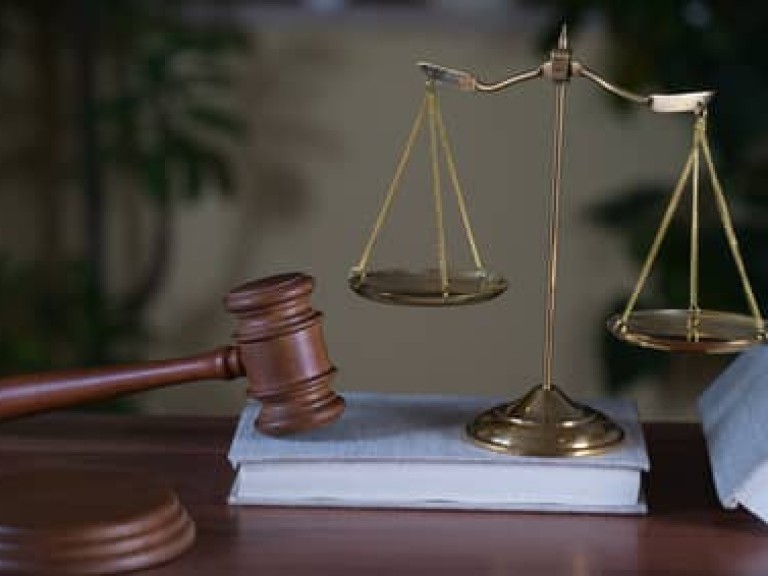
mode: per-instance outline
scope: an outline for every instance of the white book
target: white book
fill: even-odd
[[[284,438],[267,437],[256,431],[253,424],[260,405],[251,401],[243,410],[228,456],[237,473],[229,500],[231,504],[318,506],[574,511],[585,512],[643,513],[647,510],[642,495],[642,473],[649,470],[649,462],[635,404],[622,400],[604,400],[590,404],[613,418],[625,431],[625,439],[617,449],[599,455],[564,458],[511,456],[476,447],[465,435],[465,425],[481,412],[497,404],[504,399],[440,395],[346,393],[347,412],[336,424],[308,433]]]
[[[758,346],[738,356],[704,392],[699,399],[698,405],[710,460],[716,492],[723,506],[727,508],[735,508],[741,505],[768,523],[768,347]]]

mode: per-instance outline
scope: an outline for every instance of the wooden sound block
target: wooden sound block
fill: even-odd
[[[111,574],[150,567],[170,560],[185,551],[193,543],[195,535],[194,524],[174,493],[162,483],[142,475],[126,471],[87,468],[45,467],[0,475],[0,572],[46,574]]]

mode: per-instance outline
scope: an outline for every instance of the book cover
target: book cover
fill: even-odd
[[[715,488],[722,505],[727,508],[734,508],[741,505],[768,523],[768,443],[768,354],[768,348],[759,346],[742,353],[728,366],[700,396],[698,406],[709,455]]]
[[[251,401],[244,408],[228,455],[238,472],[229,501],[234,504],[278,504],[282,505],[547,510],[630,513],[642,513],[646,509],[641,490],[642,472],[649,470],[648,456],[634,403],[624,400],[602,400],[589,403],[618,422],[625,432],[625,439],[618,448],[598,455],[563,458],[511,456],[476,447],[464,434],[465,425],[481,412],[505,400],[497,398],[439,395],[346,393],[347,411],[337,423],[322,429],[287,438],[272,438],[259,434],[253,426],[260,404]]]

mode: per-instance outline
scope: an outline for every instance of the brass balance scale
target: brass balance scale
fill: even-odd
[[[549,207],[546,301],[542,383],[517,400],[488,409],[465,427],[470,439],[482,447],[511,454],[541,456],[577,456],[599,453],[618,446],[624,436],[621,428],[602,413],[574,401],[553,383],[553,368],[559,219],[566,87],[572,78],[584,78],[617,96],[660,113],[688,113],[694,117],[692,147],[671,196],[635,286],[624,310],[607,321],[608,330],[620,340],[639,346],[673,352],[732,353],[766,342],[765,326],[741,256],[723,188],[717,176],[706,133],[707,106],[714,93],[708,91],[673,94],[638,95],[610,83],[572,57],[564,25],[555,49],[544,64],[496,83],[484,83],[473,74],[428,63],[417,64],[426,77],[424,97],[372,231],[357,265],[352,268],[348,281],[352,290],[371,301],[400,305],[449,306],[483,302],[502,294],[508,286],[504,277],[485,268],[474,237],[438,99],[438,87],[446,86],[469,92],[496,93],[526,81],[543,78],[553,81],[555,92],[552,172]],[[373,269],[369,266],[373,249],[390,211],[426,114],[428,121],[432,186],[437,234],[437,267],[424,270]],[[698,293],[699,246],[699,185],[702,156],[720,217],[751,314],[701,309]],[[691,188],[689,301],[686,309],[634,310],[684,192]],[[455,270],[449,267],[446,245],[441,180],[441,151],[474,262],[473,270]]]

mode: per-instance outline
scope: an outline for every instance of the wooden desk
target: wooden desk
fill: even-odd
[[[645,517],[623,517],[549,514],[281,509],[229,507],[224,503],[233,475],[225,456],[235,423],[234,419],[84,416],[56,414],[0,424],[0,472],[33,464],[83,463],[142,470],[171,481],[197,523],[198,539],[192,550],[170,564],[143,572],[148,575],[237,576],[345,574],[484,575],[596,575],[664,574],[685,575],[726,574],[768,575],[768,528],[743,511],[722,511],[715,498],[699,426],[691,424],[653,424],[646,426],[653,470],[649,483],[650,514]]]

